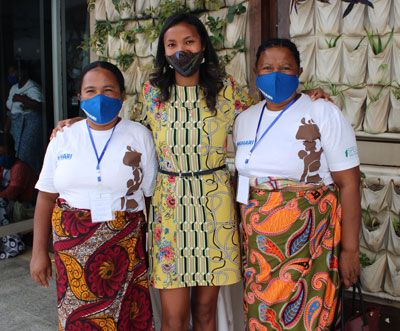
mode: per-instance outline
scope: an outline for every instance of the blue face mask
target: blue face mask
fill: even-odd
[[[0,156],[0,166],[7,169],[11,169],[11,168],[15,161],[15,157],[10,155],[3,154],[1,155]]]
[[[7,80],[9,84],[9,86],[12,86],[18,83],[18,77],[15,75],[8,75]]]
[[[299,78],[295,75],[290,75],[279,72],[270,73],[257,76],[256,81],[256,86],[264,96],[266,98],[271,102],[275,104],[281,103],[288,99],[294,94],[297,89],[299,84]]]
[[[106,96],[102,94],[98,94],[90,99],[82,100],[80,103],[80,107],[86,114],[90,120],[96,124],[102,125],[111,122],[118,114],[122,107],[122,99],[113,98]]]

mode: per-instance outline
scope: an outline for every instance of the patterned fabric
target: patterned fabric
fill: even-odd
[[[219,170],[209,175],[188,177],[174,177],[159,173],[152,202],[149,236],[150,240],[150,273],[152,285],[157,288],[175,288],[191,286],[215,286],[232,284],[241,280],[238,228],[231,188],[229,172],[225,170]],[[203,93],[198,86],[189,87],[173,86],[169,102],[163,103],[158,100],[159,91],[148,83],[143,86],[143,109],[144,121],[152,130],[160,167],[165,170],[173,172],[195,172],[218,167],[225,164],[227,135],[231,131],[235,115],[246,108],[250,103],[250,99],[237,85],[230,77],[219,94],[215,113],[209,111]]]
[[[98,223],[92,223],[89,210],[70,208],[63,199],[59,199],[53,211],[52,219],[55,260],[57,279],[57,294],[59,325],[59,330],[153,330],[151,303],[148,287],[145,246],[145,222],[142,213],[116,212],[116,219],[110,222]]]
[[[248,330],[329,330],[333,322],[338,301],[339,278],[338,259],[340,236],[341,208],[338,202],[338,191],[332,186],[325,186],[310,189],[308,184],[289,185],[287,180],[281,184],[287,188],[279,190],[268,190],[257,187],[251,188],[249,203],[241,208],[243,223],[245,258],[244,263],[244,273],[245,281],[244,300]],[[278,180],[274,185],[280,185]]]
[[[40,171],[44,152],[43,154],[42,127],[42,122],[41,113],[32,111],[34,112],[11,114],[11,123],[10,132],[14,138],[15,144],[16,157],[30,165],[37,175]]]
[[[0,260],[14,257],[22,253],[25,249],[25,245],[20,235],[16,234],[0,237]],[[0,226],[4,226],[9,224],[12,217],[13,206],[14,202],[10,200],[0,196]],[[8,169],[0,168],[1,173],[0,178],[0,185],[2,192],[8,188],[12,178],[11,174],[12,170]]]

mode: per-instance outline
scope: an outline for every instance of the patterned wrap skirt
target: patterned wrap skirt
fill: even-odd
[[[245,312],[247,316],[247,329],[260,331],[273,330],[329,330],[335,318],[340,283],[338,267],[338,258],[341,233],[341,208],[338,202],[338,190],[333,186],[315,186],[283,180],[273,180],[251,188],[249,203],[241,207],[244,237],[244,276],[245,280],[244,299]]]
[[[52,217],[57,293],[59,330],[147,330],[153,330],[153,323],[150,296],[148,288],[145,242],[146,223],[142,212],[116,212],[114,221],[99,223],[91,223],[90,210],[70,208],[63,199],[58,199]]]

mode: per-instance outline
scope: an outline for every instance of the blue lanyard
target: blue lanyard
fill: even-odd
[[[258,135],[263,116],[267,103],[265,103],[262,109],[259,119],[255,136],[254,143],[250,151],[248,156],[245,161],[245,164],[248,164],[250,158],[252,154],[261,141],[276,123],[286,110],[290,108],[292,105],[297,99],[296,97],[289,102],[286,106],[278,115],[273,121],[265,130],[259,139],[257,140]]]
[[[90,128],[88,122],[86,122],[87,128],[92,146],[96,156],[97,162],[96,170],[97,176],[97,181],[100,182],[101,182],[100,164],[102,159],[109,144],[113,134],[116,127],[116,124],[113,128],[111,134],[104,147],[99,158],[98,154],[94,141],[92,133]]]

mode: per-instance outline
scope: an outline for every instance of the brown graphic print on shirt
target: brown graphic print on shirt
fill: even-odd
[[[132,173],[133,177],[127,181],[127,191],[125,197],[121,198],[121,208],[128,210],[135,210],[138,205],[137,201],[132,197],[134,193],[138,190],[143,179],[142,169],[140,167],[141,158],[142,154],[134,150],[129,146],[127,146],[127,150],[125,153],[123,160],[123,164],[132,167]]]
[[[303,160],[304,164],[304,169],[300,181],[310,183],[318,183],[323,179],[319,176],[318,171],[321,165],[320,159],[323,151],[322,146],[317,152],[316,144],[317,140],[320,140],[321,136],[318,126],[314,123],[312,119],[306,121],[305,118],[302,118],[301,123],[298,130],[296,135],[296,139],[303,140],[304,150],[300,150],[298,153],[299,158]]]

